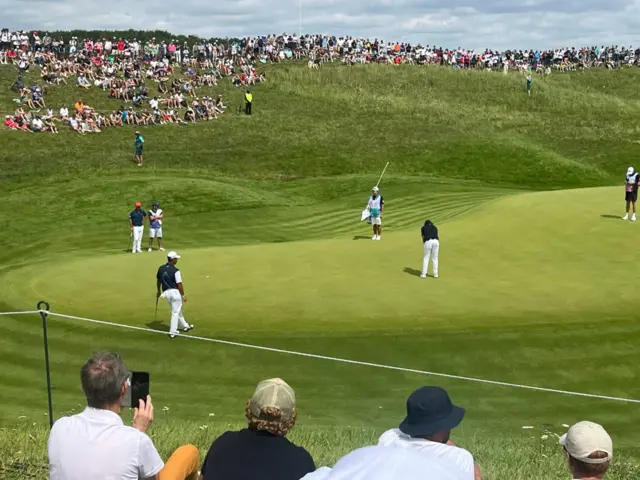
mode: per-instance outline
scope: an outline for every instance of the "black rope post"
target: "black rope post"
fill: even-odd
[[[48,401],[48,412],[50,428],[51,429],[53,425],[52,389],[51,386],[50,367],[48,347],[47,324],[47,318],[50,307],[47,301],[40,300],[37,305],[37,309],[42,319],[43,336],[44,344],[44,350],[46,374]]]

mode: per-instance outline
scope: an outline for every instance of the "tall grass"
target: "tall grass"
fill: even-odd
[[[537,430],[509,437],[476,436],[466,438],[463,433],[453,438],[460,445],[472,452],[482,471],[484,480],[556,480],[570,478],[566,464],[566,460],[558,443],[558,436],[550,431]],[[0,429],[0,476],[7,479],[46,479],[48,462],[46,448],[48,428],[42,425],[26,427],[22,426]],[[289,437],[294,443],[304,446],[312,455],[317,466],[331,466],[342,456],[355,449],[376,443],[381,431],[365,427],[295,427]],[[212,442],[225,431],[242,428],[242,424],[222,424],[208,419],[200,423],[167,421],[152,427],[149,433],[162,458],[167,459],[178,446],[188,443],[198,447],[203,458]],[[631,451],[615,454],[613,464],[606,478],[610,480],[637,480],[640,475],[640,462],[637,456],[631,456]]]

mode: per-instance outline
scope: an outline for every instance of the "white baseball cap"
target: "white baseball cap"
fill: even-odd
[[[380,191],[379,190],[378,186],[374,186],[372,189],[372,191],[376,192]]]
[[[632,175],[634,172],[634,168],[631,166],[629,166],[627,170],[627,175]]]
[[[565,448],[568,454],[575,459],[588,464],[600,464],[608,462],[612,459],[613,451],[612,439],[601,425],[587,421],[581,421],[570,428],[568,432],[561,437],[559,441]],[[589,458],[594,452],[603,452],[607,454],[605,458]]]
[[[167,258],[170,259],[178,259],[182,257],[174,251],[170,251],[167,255]]]

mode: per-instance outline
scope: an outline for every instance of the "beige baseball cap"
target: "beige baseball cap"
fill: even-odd
[[[281,416],[280,420],[286,421],[292,418],[295,408],[296,403],[294,390],[283,380],[279,378],[274,378],[262,381],[258,384],[250,402],[250,408],[253,416],[260,419],[265,417],[260,413],[264,408],[269,407],[277,408],[281,411]]]
[[[611,437],[601,425],[587,421],[582,421],[570,427],[569,431],[560,438],[560,444],[564,446],[569,455],[575,459],[588,464],[601,464],[611,460],[613,453],[613,446]],[[603,452],[608,455],[604,458],[589,458],[594,452]]]

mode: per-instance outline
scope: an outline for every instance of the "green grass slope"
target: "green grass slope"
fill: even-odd
[[[63,131],[57,136],[0,131],[0,279],[4,287],[0,310],[33,309],[38,299],[48,299],[55,311],[147,328],[167,329],[168,311],[163,303],[154,322],[154,272],[162,260],[160,253],[125,254],[128,238],[126,217],[134,201],[160,199],[166,211],[166,245],[185,254],[181,264],[190,301],[185,310],[200,336],[440,373],[627,398],[639,399],[637,358],[638,330],[631,266],[638,263],[639,226],[614,220],[622,205],[618,179],[635,153],[638,73],[600,71],[535,80],[533,98],[527,99],[522,76],[416,68],[324,66],[319,73],[292,64],[267,67],[268,83],[255,88],[254,117],[235,114],[241,93],[225,83],[200,93],[223,93],[233,105],[222,118],[204,125],[144,127],[146,166],[139,170],[132,162],[133,127],[83,137]],[[611,432],[622,460],[614,479],[634,478],[640,467],[633,461],[638,405],[505,387],[190,340],[169,341],[162,336],[52,318],[50,335],[56,417],[82,405],[77,369],[96,348],[122,351],[131,369],[150,369],[158,412],[157,441],[177,427],[203,449],[210,440],[202,426],[212,424],[208,433],[240,420],[238,406],[262,377],[280,376],[291,382],[299,395],[301,438],[322,461],[329,462],[400,421],[405,397],[417,386],[428,382],[443,385],[469,412],[457,439],[476,449],[491,478],[540,478],[538,467],[559,475],[562,459],[553,457],[522,469],[519,453],[540,449],[540,426],[568,424],[586,418],[604,423]],[[0,421],[18,442],[15,428],[28,424],[36,440],[21,438],[21,456],[14,451],[5,465],[42,463],[46,403],[41,334],[37,317],[0,317]],[[415,274],[422,258],[417,229],[428,216],[442,228],[441,279],[421,281]],[[357,221],[369,191],[387,160],[392,162],[381,186],[388,205],[382,242],[370,242],[368,226]],[[81,95],[71,87],[53,87],[47,99],[56,109]],[[100,91],[80,92],[86,103],[104,110],[119,107]],[[507,437],[509,442],[483,449],[476,438]],[[0,111],[13,107],[12,96],[0,92]],[[0,84],[9,86],[13,73],[0,68]],[[339,449],[325,447],[332,437],[342,438]],[[522,425],[538,427],[532,439]]]

